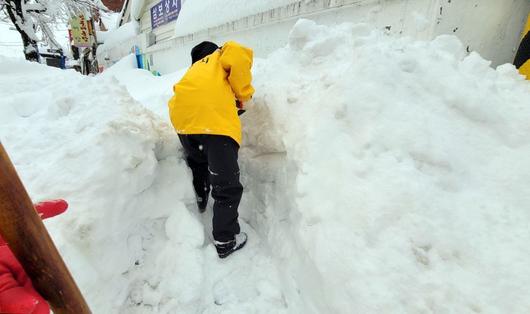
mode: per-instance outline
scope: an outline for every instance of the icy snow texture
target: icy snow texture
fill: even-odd
[[[219,25],[268,10],[284,6],[297,1],[298,0],[270,0],[266,1],[244,0],[202,0],[198,1],[188,0],[183,0],[181,11],[175,25],[175,36],[181,36],[185,35]]]
[[[139,34],[139,25],[137,21],[132,21],[122,25],[116,29],[103,32],[102,31],[98,32],[98,36],[100,36],[99,41],[105,43],[98,47],[98,53],[102,52],[107,51],[118,45],[122,44],[124,42],[133,38]]]
[[[257,198],[271,201],[265,209],[263,217],[277,217],[283,214],[290,218],[285,227],[264,221],[272,230],[272,241],[280,252],[289,252],[289,242],[281,241],[287,233],[297,240],[298,249],[306,253],[321,279],[316,292],[329,307],[320,311],[334,313],[396,313],[452,312],[525,313],[530,306],[530,299],[524,292],[530,283],[530,273],[525,267],[530,261],[529,239],[530,197],[530,85],[519,76],[511,64],[502,66],[496,71],[476,53],[466,56],[464,48],[455,36],[440,36],[430,43],[391,38],[362,25],[327,28],[306,20],[300,20],[290,34],[288,48],[278,51],[255,67],[256,106],[243,120],[246,130],[246,142],[261,152],[286,151],[286,160],[295,170],[286,170],[289,184]],[[246,159],[248,177],[261,177],[259,162]],[[289,203],[274,201],[284,199],[286,193]]]
[[[247,247],[225,261],[218,260],[210,241],[211,201],[206,215],[196,213],[189,173],[177,150],[178,142],[167,122],[166,100],[171,94],[171,85],[181,74],[156,78],[141,70],[127,68],[127,60],[113,71],[93,79],[36,65],[0,59],[0,85],[9,87],[0,91],[0,134],[34,200],[61,196],[72,202],[68,213],[46,223],[96,313],[526,313],[530,305],[527,288],[530,284],[530,230],[527,225],[530,218],[530,85],[508,64],[493,70],[477,53],[467,54],[456,37],[442,36],[428,43],[390,37],[365,25],[321,26],[307,20],[300,20],[289,35],[289,45],[254,64],[255,98],[243,116],[244,140],[240,157],[245,194],[240,209],[242,227],[250,233]]]

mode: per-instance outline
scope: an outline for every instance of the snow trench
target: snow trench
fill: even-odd
[[[168,122],[166,102],[171,95],[171,87],[183,72],[161,77],[124,66],[129,60],[96,77],[81,77],[72,71],[62,71],[0,57],[0,116],[0,136],[34,201],[61,196],[71,203],[67,213],[45,222],[94,313],[525,313],[530,306],[526,291],[530,283],[529,219],[530,171],[530,87],[510,64],[494,68],[476,53],[468,54],[456,37],[442,35],[429,43],[391,37],[364,24],[327,27],[300,19],[289,35],[289,45],[264,59],[257,59],[253,69],[256,95],[242,118],[244,141],[239,154],[244,192],[240,210],[241,228],[250,234],[247,246],[226,260],[218,259],[211,241],[211,200],[207,212],[200,215],[195,207],[190,172],[182,159],[178,140]]]

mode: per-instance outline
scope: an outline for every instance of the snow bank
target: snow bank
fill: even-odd
[[[182,36],[239,19],[240,18],[251,15],[271,9],[287,5],[298,0],[272,0],[264,1],[242,0],[226,0],[222,1],[216,0],[183,1],[181,11],[175,25],[175,36]]]
[[[139,34],[139,25],[137,21],[131,21],[123,25],[116,29],[107,31],[99,31],[97,35],[99,41],[104,43],[98,47],[98,54],[103,53],[109,51],[114,47],[132,39]]]
[[[180,287],[174,287],[174,277],[158,270],[168,263],[173,274],[179,278],[200,279],[200,274],[187,273],[202,262],[195,252],[178,248],[196,244],[181,244],[184,239],[202,243],[203,230],[194,224],[179,225],[191,216],[180,199],[191,196],[191,190],[182,178],[187,176],[186,169],[179,156],[173,130],[130,97],[127,91],[112,77],[95,79],[81,76],[74,71],[62,71],[35,64],[0,59],[0,85],[9,87],[1,90],[0,123],[0,134],[2,141],[34,200],[61,196],[70,202],[69,212],[47,224],[60,250],[85,294],[95,313],[116,313],[129,304],[136,304],[135,296],[152,286],[166,287],[167,297],[178,294]],[[189,265],[186,269],[174,267],[175,258]],[[166,228],[172,228],[171,234],[166,235]],[[143,300],[141,304],[148,304],[149,300]],[[165,283],[163,276],[171,280]]]
[[[118,29],[122,14],[120,13],[110,11],[106,12],[101,11],[100,14],[100,19],[105,29],[106,30],[100,30],[100,24],[98,23],[95,25],[97,34],[97,40],[99,44],[103,44],[112,33]]]
[[[136,56],[133,54],[129,54],[117,62],[107,69],[105,71],[103,75],[101,76],[109,76],[116,75],[122,73],[128,72],[131,70],[138,69],[137,60]]]
[[[252,239],[245,248],[250,255],[236,256],[229,261],[219,260],[211,241],[211,213],[199,217],[193,195],[190,175],[178,149],[178,140],[172,128],[160,118],[134,100],[116,78],[128,79],[129,88],[143,87],[135,92],[153,93],[158,90],[144,89],[164,81],[143,70],[127,69],[126,62],[118,65],[122,76],[110,73],[94,77],[84,77],[72,71],[60,71],[36,64],[0,59],[0,84],[9,88],[0,90],[0,136],[32,198],[36,201],[47,198],[62,197],[69,201],[71,209],[65,214],[45,222],[94,313],[191,313],[200,309],[204,313],[218,313],[222,305],[224,313],[253,312],[257,308],[285,314],[279,277],[273,263],[260,246],[259,236],[242,222]]]
[[[167,104],[172,85],[182,73],[156,78],[146,71],[120,66],[94,78],[81,77],[76,73],[0,58],[0,106],[0,136],[35,201],[51,197],[64,197],[72,203],[69,212],[46,223],[95,313],[420,313],[443,312],[526,313],[530,305],[526,291],[530,283],[529,215],[530,193],[530,85],[508,64],[494,70],[477,53],[467,54],[456,37],[442,36],[429,43],[391,37],[364,25],[321,26],[301,19],[290,33],[288,46],[254,63],[254,83],[257,91],[247,113],[243,115],[244,139],[240,157],[245,194],[240,209],[242,228],[250,233],[248,246],[227,260],[219,261],[210,242],[211,201],[206,215],[196,213],[189,173],[179,154],[176,136],[167,123]]]
[[[468,54],[455,36],[441,36],[429,43],[389,37],[364,25],[343,25],[331,29],[306,20],[300,20],[291,32],[288,46],[255,65],[256,104],[243,119],[247,149],[244,160],[247,183],[256,200],[251,204],[259,210],[254,223],[266,232],[287,276],[292,272],[299,283],[308,275],[318,278],[312,287],[305,286],[306,292],[323,300],[320,313],[397,313],[453,312],[524,313],[530,306],[530,300],[524,293],[530,284],[529,214],[530,194],[530,85],[519,76],[512,65],[503,65],[495,70],[476,53]],[[284,167],[264,184],[274,152]],[[295,274],[300,267],[292,252],[301,252],[310,265],[303,272]]]
[[[155,76],[148,71],[137,68],[137,61],[135,55],[130,54],[103,72],[102,77],[114,77],[120,81],[127,89],[130,94],[133,98],[158,115],[159,118],[164,120],[169,124],[170,122],[166,104],[168,99],[172,97],[173,90],[172,87],[180,78],[185,73],[185,69],[174,73],[162,76]]]

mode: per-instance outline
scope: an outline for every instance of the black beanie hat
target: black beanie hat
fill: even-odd
[[[197,45],[191,50],[192,64],[199,60],[200,60],[216,51],[219,48],[215,43],[207,41],[203,41],[203,42]]]

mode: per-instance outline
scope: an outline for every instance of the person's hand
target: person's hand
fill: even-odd
[[[245,103],[239,100],[236,100],[236,106],[238,109],[237,114],[238,112],[238,116],[242,115],[247,110],[243,109],[245,108]]]
[[[48,200],[34,204],[34,206],[41,219],[45,219],[50,218],[56,216],[65,212],[68,207],[68,203],[62,199],[57,199],[53,200]],[[6,244],[2,237],[0,235],[0,246]],[[1,311],[0,314],[4,314]]]

